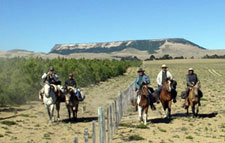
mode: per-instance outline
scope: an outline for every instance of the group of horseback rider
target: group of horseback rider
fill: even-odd
[[[157,101],[157,103],[159,103],[158,99],[163,86],[168,78],[169,79],[172,81],[171,84],[175,84],[175,86],[171,86],[171,93],[173,100],[174,103],[176,103],[176,98],[177,94],[176,89],[176,81],[173,80],[173,76],[172,75],[167,69],[168,68],[164,63],[161,67],[162,69],[158,74],[156,81],[158,85],[158,89],[154,92],[155,91],[151,88],[149,88],[149,103],[152,110],[156,110],[156,109],[153,103],[154,100],[152,99],[156,99]],[[196,73],[195,74],[193,68],[189,68],[188,70],[188,74],[186,76],[186,80],[187,86],[185,91],[183,95],[182,96],[183,99],[185,99],[185,103],[184,103],[183,107],[186,108],[189,106],[188,98],[189,92],[191,87],[194,87],[198,83],[200,88],[200,82]],[[149,85],[150,84],[150,80],[149,76],[145,74],[145,69],[144,71],[141,67],[137,72],[138,72],[138,75],[134,83],[134,92],[137,96],[138,94],[138,92],[143,84],[145,85]],[[200,98],[202,97],[202,93],[200,89],[198,89],[198,94]],[[199,105],[200,107],[200,103],[199,101]]]
[[[42,77],[44,84],[50,84],[54,86],[56,90],[61,91],[63,90],[61,89],[65,89],[69,86],[74,88],[75,93],[74,95],[78,97],[76,98],[80,101],[83,101],[85,97],[81,94],[79,89],[77,88],[77,84],[74,78],[73,73],[69,73],[69,77],[68,78],[65,82],[65,86],[61,86],[61,81],[59,80],[59,76],[55,73],[54,69],[51,65],[49,68],[49,71],[43,74]],[[44,89],[43,87],[40,92],[40,95],[43,100]]]

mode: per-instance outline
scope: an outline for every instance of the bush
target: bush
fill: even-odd
[[[49,66],[53,66],[56,72],[59,76],[63,84],[68,77],[68,73],[73,72],[76,80],[78,84],[78,87],[84,87],[89,85],[99,83],[97,82],[108,80],[106,79],[120,75],[126,72],[126,69],[131,66],[138,66],[142,63],[139,61],[127,61],[125,60],[121,61],[104,59],[106,60],[100,60],[96,59],[92,60],[86,59],[70,59],[60,58],[49,60],[51,59],[33,58],[28,59],[16,57],[18,58],[6,59],[0,59],[0,105],[15,104],[22,104],[29,100],[33,100],[38,98],[38,92],[41,87],[41,83],[43,82],[41,78],[42,74],[48,71]]]

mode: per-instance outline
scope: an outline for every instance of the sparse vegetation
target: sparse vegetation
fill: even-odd
[[[16,122],[14,121],[9,121],[5,120],[5,121],[0,122],[5,125],[16,125]]]
[[[48,71],[49,66],[54,66],[55,71],[59,76],[63,84],[68,77],[68,73],[73,72],[77,81],[79,87],[83,87],[92,84],[96,84],[109,78],[121,75],[126,72],[126,69],[131,66],[138,66],[142,63],[139,61],[127,61],[125,60],[121,61],[104,59],[106,60],[101,60],[93,59],[95,60],[81,59],[67,59],[61,58],[49,60],[50,59],[32,58],[27,59],[25,58],[21,58],[17,57],[19,58],[5,59],[0,58],[0,105],[14,104],[22,104],[29,100],[33,100],[38,99],[37,95],[39,90],[40,90],[42,81],[41,77],[43,73]]]
[[[139,135],[132,135],[128,137],[128,141],[135,141],[144,140],[144,138]]]
[[[186,139],[194,140],[193,139],[193,137],[191,136],[187,136]]]
[[[158,126],[158,130],[161,132],[168,132],[166,130],[159,127]]]

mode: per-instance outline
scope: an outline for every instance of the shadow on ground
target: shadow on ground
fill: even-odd
[[[168,118],[170,119],[164,118],[154,118],[156,119],[152,119],[148,120],[148,122],[155,123],[169,123],[174,119],[172,118]]]
[[[198,117],[201,118],[211,118],[216,117],[218,113],[217,112],[213,112],[211,113],[199,114]],[[192,115],[190,112],[188,115],[185,113],[176,113],[171,116],[175,118],[178,117],[178,118],[181,117],[192,117]]]
[[[61,121],[64,123],[74,123],[74,124],[83,122],[84,123],[90,122],[98,120],[98,117],[81,117],[83,118],[78,118],[74,120],[75,119],[68,120],[70,119],[65,119]]]
[[[1,107],[0,110],[0,112],[12,112],[23,111],[27,109],[18,108],[6,107],[5,107]]]

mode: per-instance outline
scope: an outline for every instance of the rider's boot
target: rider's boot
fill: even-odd
[[[173,101],[175,104],[177,102],[176,98],[174,98]]]
[[[151,109],[152,110],[156,110],[156,108],[153,103],[153,100],[150,96],[149,98],[149,102]]]
[[[159,104],[160,102],[159,98],[160,94],[158,90],[156,90],[156,103]]]
[[[82,96],[80,93],[78,96],[78,100],[81,101],[83,101],[85,98],[85,96]]]

